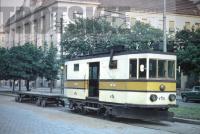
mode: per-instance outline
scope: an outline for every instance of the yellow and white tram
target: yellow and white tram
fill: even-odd
[[[65,63],[66,71],[65,94],[69,100],[71,109],[78,109],[84,111],[95,110],[104,114],[110,115],[123,116],[127,116],[132,118],[153,119],[163,119],[172,115],[168,112],[168,108],[176,106],[176,56],[172,54],[168,53],[146,52],[128,52],[130,51],[114,52],[112,49],[111,53],[100,54],[84,56],[76,58],[70,60]]]

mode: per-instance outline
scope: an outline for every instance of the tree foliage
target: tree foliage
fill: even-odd
[[[192,73],[194,73],[199,76],[200,72],[200,37],[200,30],[193,31],[187,30],[183,30],[178,32],[177,31],[176,38],[176,42],[175,47],[176,45],[178,59],[178,63],[181,68],[181,69],[184,73],[188,75]]]
[[[59,78],[57,76],[59,69],[59,61],[57,55],[57,48],[53,46],[53,43],[51,43],[50,48],[46,51],[44,53],[43,62],[42,60],[43,66],[43,70],[42,68],[43,74],[43,75],[49,82],[50,80],[51,86],[50,88],[51,90],[52,93],[53,84],[53,81]]]
[[[3,80],[8,79],[8,74],[7,76],[8,72],[8,68],[7,70],[8,66],[8,61],[7,63],[8,59],[9,56],[8,55],[8,50],[4,48],[1,48],[0,46],[0,80]]]
[[[159,48],[160,41],[162,37],[162,31],[158,29],[152,27],[148,24],[145,24],[140,22],[136,22],[136,24],[130,29],[120,27],[116,28],[117,27],[112,27],[111,24],[103,19],[96,20],[92,19],[79,19],[72,24],[70,24],[65,28],[65,32],[63,37],[62,44],[64,47],[65,52],[67,53],[68,57],[74,57],[72,56],[91,54],[94,50],[99,49],[106,49],[112,46],[123,45],[127,47],[128,48],[136,50],[145,50],[154,49],[155,47]]]
[[[44,77],[48,80],[53,80],[57,78],[58,70],[59,66],[58,68],[57,51],[53,44],[50,47],[47,52],[46,50],[42,51],[42,49],[38,48],[34,45],[31,43],[27,43],[21,46],[16,46],[9,49],[1,48],[0,49],[0,80],[8,80],[8,79],[16,81],[17,80],[26,80],[27,82],[26,87],[27,85],[27,90],[29,90],[29,83],[30,81],[34,81],[36,80],[38,76]]]
[[[43,53],[42,53],[41,49],[39,49],[32,44],[30,43],[26,43],[25,45],[13,47],[9,50],[9,61],[8,59],[9,69],[8,67],[9,72],[8,74],[11,79],[16,80],[26,80],[27,82],[27,90],[29,90],[29,82],[32,81],[36,80],[37,77],[42,73],[41,71],[42,61],[41,57],[43,57]]]

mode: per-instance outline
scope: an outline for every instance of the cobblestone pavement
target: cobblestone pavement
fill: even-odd
[[[23,104],[14,102],[14,98],[4,96],[0,96],[0,134],[147,134],[145,133],[152,134],[159,134],[182,133],[199,134],[200,130],[199,126],[186,124],[174,123],[160,123],[162,124],[157,123],[153,124],[149,122],[141,122],[133,121],[125,122],[127,121],[117,122],[113,122],[93,117],[90,117],[72,113],[67,110],[61,107],[57,108],[53,107],[45,108],[38,107],[32,104]]]

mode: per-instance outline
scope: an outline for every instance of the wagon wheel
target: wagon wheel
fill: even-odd
[[[60,105],[60,101],[58,100],[56,100],[56,104],[58,108]]]
[[[42,100],[41,105],[42,107],[46,107],[46,100]]]
[[[71,101],[70,100],[69,107],[72,111],[74,107],[74,103]]]
[[[62,100],[60,101],[62,106],[65,107],[65,102],[66,101]]]
[[[19,102],[19,96],[16,96],[15,99],[16,102]]]
[[[22,103],[22,97],[19,97],[19,102]]]
[[[83,107],[85,106],[81,106],[81,114],[85,115],[88,114],[88,110]]]
[[[38,98],[36,102],[36,105],[39,106],[41,105],[41,100]]]

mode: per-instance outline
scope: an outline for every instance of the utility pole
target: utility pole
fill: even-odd
[[[64,94],[64,62],[63,47],[62,43],[63,29],[63,19],[61,16],[60,21],[60,39],[61,53],[61,94]]]
[[[167,42],[166,29],[166,0],[164,0],[163,11],[163,51],[166,52],[167,52]]]

